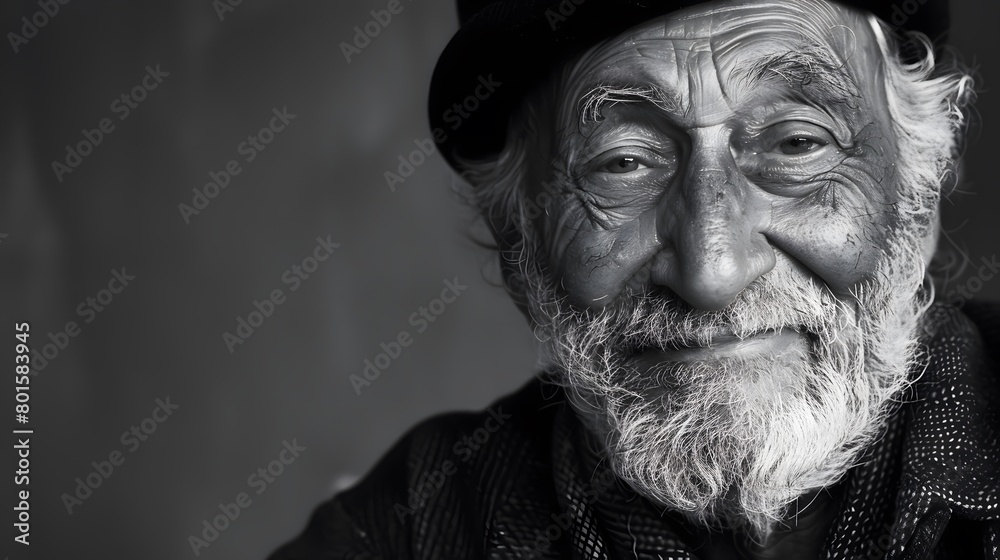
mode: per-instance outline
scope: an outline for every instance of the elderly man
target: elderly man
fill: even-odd
[[[822,0],[685,2],[460,0],[461,28],[440,58],[431,89],[430,120],[443,154],[470,185],[470,199],[493,230],[507,287],[541,341],[544,375],[483,413],[439,416],[411,430],[361,483],[320,507],[303,535],[276,553],[275,558],[585,558],[714,559],[1000,558],[1000,459],[996,352],[1000,312],[995,306],[936,304],[928,268],[939,238],[939,198],[954,186],[970,80],[956,65],[944,66],[927,37],[939,37],[947,28],[947,7],[939,0],[857,5]],[[494,91],[475,109],[453,104],[486,79]]]

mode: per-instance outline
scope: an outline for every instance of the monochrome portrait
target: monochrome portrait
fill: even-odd
[[[1000,199],[993,167],[998,6],[969,0],[486,0],[257,3],[239,0],[138,4],[35,0],[6,6],[8,53],[0,241],[15,379],[11,385],[10,558],[512,559],[893,560],[1000,559]]]

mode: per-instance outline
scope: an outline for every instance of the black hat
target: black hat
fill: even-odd
[[[433,136],[446,160],[455,167],[455,156],[476,159],[499,153],[505,140],[508,115],[529,89],[540,82],[552,68],[602,40],[616,35],[646,20],[703,2],[696,0],[457,0],[460,28],[443,51],[434,70],[430,88],[428,107]],[[922,32],[937,42],[943,41],[949,25],[948,0],[841,0],[846,4],[868,10],[899,30]]]

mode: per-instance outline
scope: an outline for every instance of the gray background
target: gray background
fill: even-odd
[[[472,219],[450,192],[449,169],[435,153],[392,193],[382,176],[428,132],[423,108],[432,65],[457,25],[451,2],[411,0],[350,64],[339,47],[386,2],[244,2],[221,21],[209,0],[143,3],[73,1],[15,53],[4,44],[0,206],[2,315],[8,335],[0,350],[12,364],[12,321],[30,321],[34,347],[74,319],[82,330],[32,381],[32,558],[194,558],[188,539],[240,492],[250,493],[253,502],[199,557],[260,558],[301,531],[312,508],[363,473],[411,424],[439,411],[480,408],[529,379],[535,362],[530,330],[495,282],[490,255],[471,242]],[[948,236],[974,261],[996,254],[998,195],[993,177],[996,151],[997,5],[993,2],[955,7],[954,44],[980,70],[980,121],[968,150],[966,193],[946,203]],[[272,108],[286,107],[296,118],[188,225],[177,209],[236,153],[238,144],[269,121]],[[221,337],[276,287],[289,298],[231,355]],[[415,341],[359,396],[348,379],[404,329]],[[116,128],[60,183],[50,164],[107,116]],[[310,254],[319,235],[342,245],[296,292],[289,293],[280,274]],[[455,277],[470,287],[419,335],[407,318]],[[126,460],[69,515],[60,499],[116,449]],[[124,267],[137,278],[87,325],[76,312],[78,304],[108,285],[112,270]],[[149,416],[157,399],[168,397],[181,407],[131,454],[120,435]],[[140,83],[148,64],[170,73],[124,121],[109,109],[114,99]],[[284,440],[308,448],[259,496],[247,483],[248,476],[277,457]],[[1,11],[4,32],[20,30],[20,18],[39,10],[35,2],[7,2]],[[1000,280],[985,283],[979,295],[998,299]],[[25,557],[23,547],[5,544],[12,559]],[[965,270],[957,280],[964,284],[976,271]],[[13,505],[9,481],[2,495]]]

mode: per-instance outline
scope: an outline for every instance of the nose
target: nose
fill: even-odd
[[[721,127],[696,129],[691,132],[691,155],[678,181],[664,195],[657,210],[657,233],[663,248],[654,260],[650,280],[669,288],[694,308],[704,310],[718,310],[730,305],[744,288],[775,267],[775,254],[764,233],[770,221],[770,203],[739,170],[730,147],[729,132]]]

